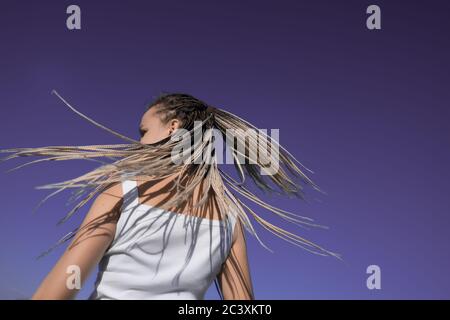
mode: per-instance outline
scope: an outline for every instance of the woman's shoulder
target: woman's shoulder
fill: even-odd
[[[95,202],[97,206],[111,208],[111,210],[116,210],[116,208],[118,212],[122,205],[123,201],[123,191],[121,182],[113,182],[102,191],[98,193],[94,202]]]

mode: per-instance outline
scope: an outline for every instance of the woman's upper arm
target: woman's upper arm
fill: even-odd
[[[97,196],[74,238],[54,267],[41,284],[31,299],[73,299],[80,289],[72,284],[76,284],[76,277],[79,276],[79,281],[82,285],[92,270],[99,262],[112,241],[114,237],[117,220],[120,214],[120,209],[122,201],[122,192],[120,183],[116,183]]]
[[[224,300],[253,300],[254,296],[251,279],[248,261],[246,243],[244,232],[241,222],[237,220],[234,231],[232,247],[231,248],[230,253],[223,265],[221,270],[217,277],[223,296]]]

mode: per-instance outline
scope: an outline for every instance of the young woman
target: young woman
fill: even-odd
[[[250,215],[268,231],[315,254],[340,256],[270,223],[258,215],[235,194],[240,195],[292,223],[317,226],[311,220],[269,205],[252,193],[246,186],[246,177],[250,177],[256,186],[265,191],[302,197],[302,187],[293,179],[298,178],[305,183],[319,189],[296,165],[297,160],[274,140],[244,120],[222,109],[216,108],[188,94],[163,94],[148,106],[140,121],[140,141],[130,139],[103,126],[79,112],[54,92],[70,109],[94,124],[131,143],[127,144],[6,149],[1,152],[15,152],[6,159],[22,156],[47,156],[37,161],[80,159],[99,161],[102,157],[120,159],[112,163],[106,163],[81,177],[60,183],[37,187],[60,189],[49,196],[68,188],[79,188],[76,198],[93,188],[61,222],[66,220],[88,201],[97,195],[79,228],[60,240],[57,245],[73,239],[64,253],[33,295],[32,299],[70,299],[75,297],[80,288],[69,281],[78,275],[81,285],[98,264],[99,268],[95,288],[89,299],[204,299],[205,292],[214,280],[222,299],[255,299],[247,256],[244,228],[259,239],[248,216]],[[219,150],[216,143],[217,136],[227,141],[222,147],[229,149],[240,180],[218,167]],[[266,164],[278,161],[276,170],[270,173]],[[257,152],[262,142],[269,148],[267,153]],[[199,132],[201,139],[195,137]],[[180,150],[181,141],[185,143]]]

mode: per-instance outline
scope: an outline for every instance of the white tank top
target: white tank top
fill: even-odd
[[[135,180],[122,180],[123,195],[123,203],[114,238],[99,264],[99,271],[95,284],[95,289],[88,299],[118,299],[122,300],[133,299],[166,299],[170,300],[183,299],[203,299],[207,290],[219,272],[230,251],[236,219],[233,213],[224,220],[215,220],[197,217],[192,215],[172,212],[148,205],[139,203],[137,184]]]

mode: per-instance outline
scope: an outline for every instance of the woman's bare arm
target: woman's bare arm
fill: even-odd
[[[253,300],[254,296],[250,273],[247,255],[246,242],[243,228],[241,223],[238,219],[235,226],[233,238],[233,242],[229,256],[224,263],[220,272],[217,277],[223,296],[224,300]]]
[[[74,287],[74,277],[78,270],[80,271],[79,275],[81,286],[84,282],[90,273],[100,261],[111,242],[114,237],[116,225],[120,212],[120,208],[122,201],[122,192],[120,184],[115,184],[97,196],[73,240],[59,260],[51,271],[43,281],[32,297],[33,300],[48,299],[73,299],[79,291],[79,288]]]

